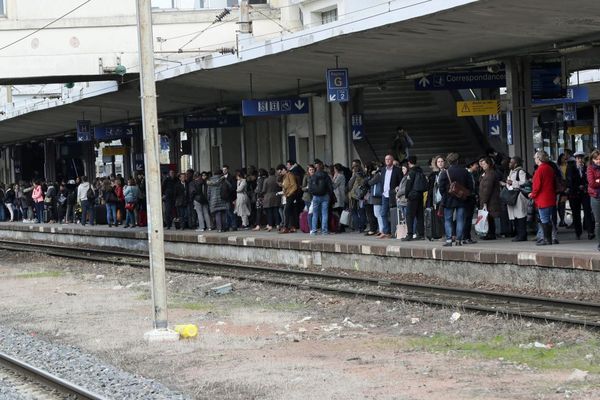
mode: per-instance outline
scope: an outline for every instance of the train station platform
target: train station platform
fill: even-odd
[[[236,263],[321,270],[344,270],[354,273],[366,273],[387,279],[393,279],[405,275],[414,278],[425,277],[453,284],[469,286],[475,284],[547,292],[596,295],[600,284],[600,256],[596,241],[576,240],[573,231],[561,231],[559,235],[560,245],[536,246],[533,241],[512,243],[509,239],[486,241],[460,247],[442,247],[442,241],[422,241],[404,242],[394,239],[379,239],[356,233],[311,236],[303,233],[281,234],[266,231],[206,232],[165,230],[165,252],[167,256]],[[148,252],[147,228],[124,229],[120,227],[43,224],[19,223],[0,223],[0,241],[11,241],[23,243],[40,243],[83,248],[100,248],[130,252]]]

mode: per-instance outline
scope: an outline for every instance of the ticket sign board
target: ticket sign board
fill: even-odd
[[[484,100],[480,101],[465,101],[457,102],[456,106],[457,108],[457,116],[462,117],[500,114],[500,102],[497,100]]]
[[[253,99],[249,100],[242,100],[242,110],[243,116],[249,117],[264,116],[272,116],[296,114],[307,114],[309,111],[309,104],[308,99],[296,97],[298,98],[276,99],[267,99],[257,100]]]

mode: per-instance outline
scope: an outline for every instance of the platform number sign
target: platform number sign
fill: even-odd
[[[350,99],[349,87],[348,68],[337,68],[335,69],[328,69],[326,77],[327,79],[327,94],[328,102],[348,102]]]

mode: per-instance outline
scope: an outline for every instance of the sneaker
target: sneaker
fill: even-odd
[[[452,241],[446,241],[443,245],[443,247],[452,247],[453,243]]]
[[[310,236],[316,236],[317,232],[318,231],[310,231]]]
[[[323,230],[322,235],[327,235],[330,233],[328,231],[324,231]]]
[[[204,229],[196,229],[197,232],[203,232],[206,230]]]
[[[405,237],[401,238],[401,241],[412,241],[414,240],[412,235],[408,235]]]

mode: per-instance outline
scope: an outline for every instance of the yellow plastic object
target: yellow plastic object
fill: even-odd
[[[178,333],[179,333],[182,338],[192,338],[197,336],[198,332],[198,328],[196,325],[192,324],[184,324],[180,325],[175,325],[174,330]]]

